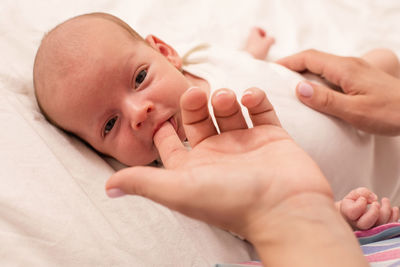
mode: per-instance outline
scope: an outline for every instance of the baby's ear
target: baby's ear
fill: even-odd
[[[145,39],[148,44],[167,58],[167,60],[171,62],[176,68],[181,69],[182,67],[182,60],[178,54],[171,46],[167,44],[157,37],[153,35],[148,35]]]

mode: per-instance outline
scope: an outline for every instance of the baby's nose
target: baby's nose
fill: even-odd
[[[140,130],[142,127],[144,123],[148,118],[150,113],[153,111],[153,107],[151,105],[147,105],[140,109],[135,112],[137,114],[133,114],[131,118],[131,128],[134,130]]]

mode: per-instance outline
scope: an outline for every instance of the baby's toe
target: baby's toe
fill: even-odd
[[[270,46],[275,43],[275,38],[271,37],[272,36],[267,36],[265,39],[265,44],[268,46]]]
[[[265,31],[266,30],[261,29],[263,28],[257,27],[253,27],[251,31],[251,34],[255,36],[253,37],[264,38],[267,36],[267,35]]]

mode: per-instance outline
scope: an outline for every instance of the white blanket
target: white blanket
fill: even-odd
[[[122,18],[143,35],[153,33],[181,51],[193,44],[208,42],[239,50],[243,46],[250,28],[255,24],[263,27],[278,40],[270,52],[269,60],[273,60],[307,48],[315,48],[344,55],[359,55],[371,48],[384,46],[392,49],[400,56],[400,2],[396,0],[324,0],[291,1],[287,0],[214,1],[146,0],[52,1],[2,0],[0,7],[0,119],[2,126],[0,133],[0,266],[210,266],[217,262],[241,262],[251,258],[252,250],[247,243],[233,237],[228,233],[186,217],[139,197],[127,197],[115,200],[108,199],[104,192],[104,182],[114,171],[109,164],[83,144],[47,123],[39,112],[32,93],[32,68],[35,52],[44,33],[66,19],[79,14],[98,11],[109,12]],[[386,150],[376,152],[377,157]],[[368,168],[368,166],[354,166],[358,168]],[[395,161],[400,155],[393,155]]]

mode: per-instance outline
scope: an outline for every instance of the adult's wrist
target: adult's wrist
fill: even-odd
[[[262,217],[257,220],[248,228],[247,237],[250,242],[255,246],[264,264],[268,266],[293,266],[294,263],[299,266],[367,266],[367,263],[362,253],[358,243],[353,233],[348,225],[334,207],[333,199],[329,196],[321,193],[312,193],[302,193],[282,201]]]

